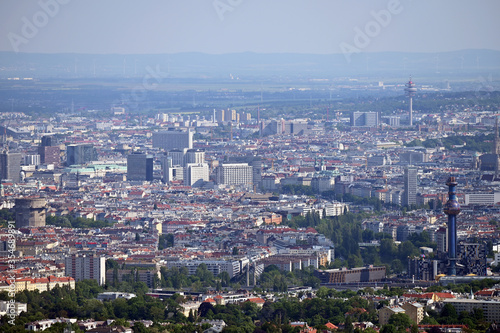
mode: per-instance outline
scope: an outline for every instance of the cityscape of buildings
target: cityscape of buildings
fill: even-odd
[[[92,115],[59,113],[51,120],[31,118],[25,114],[5,113],[0,159],[1,191],[1,208],[15,213],[16,267],[5,266],[0,277],[0,290],[9,290],[14,274],[16,290],[50,290],[60,285],[74,288],[76,282],[91,279],[104,286],[111,281],[124,282],[133,275],[156,295],[164,295],[158,288],[162,268],[184,270],[189,275],[195,275],[201,264],[216,277],[224,274],[248,289],[255,288],[260,275],[271,265],[287,273],[312,267],[314,275],[323,286],[377,287],[393,279],[425,285],[489,278],[500,279],[490,268],[499,265],[499,232],[498,225],[500,195],[500,139],[496,111],[453,107],[440,115],[415,112],[411,101],[417,90],[411,80],[405,89],[410,102],[407,116],[386,116],[370,111],[337,112],[334,119],[285,118],[261,118],[260,109],[240,111],[229,109],[190,113],[160,113],[132,122],[124,107],[112,107],[109,119],[94,120]],[[349,260],[336,252],[336,244],[313,227],[293,228],[286,224],[298,218],[329,218],[363,212],[367,214],[361,224],[365,231],[388,237],[396,244],[403,244],[415,234],[426,233],[437,248],[419,247],[420,256],[408,257],[403,270],[389,272],[386,265],[367,263],[361,267],[331,268],[336,259],[346,264]],[[486,133],[493,134],[490,153],[446,148],[442,141],[458,132],[467,138]],[[423,306],[410,297],[380,310],[379,325],[385,325],[393,313],[407,313],[418,325],[423,315]],[[105,228],[72,228],[71,224],[56,226],[45,223],[50,218],[82,218],[109,223]],[[499,300],[487,302],[453,299],[445,301],[462,310],[477,303],[490,320],[500,320],[494,313]],[[8,263],[9,229],[2,230],[3,263]],[[379,238],[356,244],[365,251],[383,244]],[[121,268],[108,268],[106,260],[115,260]],[[433,147],[410,143],[436,141]],[[174,240],[167,248],[164,243],[167,235]],[[226,301],[234,297],[228,294],[220,296]],[[489,251],[496,251],[496,257],[488,258]],[[241,296],[247,302],[252,296]]]

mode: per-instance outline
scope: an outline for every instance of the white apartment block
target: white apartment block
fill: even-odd
[[[205,182],[209,181],[209,165],[206,163],[188,163],[185,169],[184,181],[184,185],[188,186],[197,187],[203,186]]]
[[[89,279],[97,280],[99,285],[105,285],[105,257],[101,257],[94,254],[74,254],[70,256],[65,258],[65,272],[66,276],[71,276],[77,281]]]
[[[167,261],[167,268],[170,269],[173,267],[181,268],[186,267],[189,275],[194,275],[199,265],[204,264],[206,265],[208,271],[212,272],[213,275],[216,276],[223,272],[227,272],[231,278],[240,273],[240,262],[235,260],[176,260],[172,261]]]
[[[230,185],[253,185],[253,168],[246,163],[231,163],[229,164],[223,164],[218,166],[216,170],[216,176],[217,184]]]
[[[349,211],[349,207],[345,204],[340,202],[333,202],[331,203],[330,203],[325,206],[325,210],[326,216],[339,216],[344,214],[344,210],[345,210]]]
[[[445,305],[446,304],[450,304],[455,307],[457,313],[461,313],[462,311],[471,312],[476,308],[483,310],[484,318],[489,322],[500,322],[500,301],[496,300],[487,300],[465,299],[448,299],[443,301]]]
[[[493,205],[500,201],[500,192],[496,192],[494,193],[466,193],[465,196],[465,200],[464,204],[467,205]]]

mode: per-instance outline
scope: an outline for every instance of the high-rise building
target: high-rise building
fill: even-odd
[[[407,152],[403,152],[399,154],[400,160],[400,162],[405,163],[409,163],[407,164],[412,165],[420,163],[428,162],[428,158],[426,154],[424,152],[416,151],[409,151]]]
[[[229,110],[229,109],[225,111],[224,116],[224,121],[229,122],[238,120],[237,119],[237,114],[236,110]]]
[[[162,173],[162,181],[165,183],[170,183],[170,182],[178,180],[179,181],[184,179],[184,169],[182,166],[178,165],[173,165],[172,158],[171,156],[165,155],[161,157]]]
[[[24,165],[40,165],[41,161],[40,155],[38,154],[32,154],[28,155],[25,155],[24,158]]]
[[[0,156],[0,174],[1,180],[8,180],[16,183],[20,182],[20,176],[22,155],[19,153],[15,153],[3,152]]]
[[[225,117],[225,110],[221,109],[223,110],[217,110],[215,113],[215,121],[219,123],[223,122]]]
[[[190,164],[197,164],[204,163],[205,161],[205,151],[198,149],[191,149],[186,151],[185,155],[184,160],[185,165]]]
[[[440,227],[436,232],[437,253],[439,257],[442,257],[447,253],[448,249],[448,234],[447,227]]]
[[[365,116],[364,114],[365,120],[365,125],[363,126],[372,127],[377,127],[379,124],[379,113],[377,112],[365,112]]]
[[[46,164],[54,164],[55,166],[59,166],[60,164],[60,147],[58,146],[39,146],[38,149],[38,153],[40,156],[41,163]]]
[[[484,243],[468,243],[462,242],[458,244],[457,253],[457,258],[463,268],[462,275],[474,274],[480,276],[487,276],[486,248]]]
[[[185,156],[188,149],[184,148],[186,149],[175,149],[168,151],[167,155],[171,158],[173,167],[174,166],[182,166],[182,168],[185,164]]]
[[[193,133],[190,129],[184,130],[170,128],[166,131],[156,132],[153,133],[153,147],[163,149],[167,151],[177,149],[181,149],[181,150],[185,148],[189,149],[193,148]]]
[[[246,163],[226,163],[218,166],[216,170],[216,178],[217,184],[232,185],[253,185],[253,168]]]
[[[413,166],[407,166],[404,171],[404,185],[403,202],[403,206],[416,205],[417,191],[417,181],[418,169]]]
[[[188,163],[185,168],[184,181],[184,185],[194,187],[198,187],[202,186],[205,182],[209,181],[209,167],[207,163]]]
[[[484,154],[479,157],[479,162],[480,160],[479,166],[481,171],[493,171],[495,174],[495,178],[500,178],[500,138],[499,133],[498,116],[495,122],[495,135],[492,147],[492,152],[488,154]]]
[[[444,213],[448,216],[448,258],[449,262],[448,271],[448,275],[452,276],[456,275],[456,265],[457,257],[456,253],[457,247],[457,236],[456,221],[456,217],[460,212],[460,206],[457,199],[456,193],[456,189],[457,183],[454,177],[449,177],[447,184],[449,188],[448,193],[449,199],[446,203],[443,208]]]
[[[55,144],[55,139],[51,136],[42,136],[41,144],[38,148],[38,153],[40,156],[41,163],[46,164],[53,164],[56,166],[60,166],[60,147]]]
[[[98,160],[98,156],[95,147],[91,144],[71,144],[66,147],[66,152],[67,158],[66,163],[68,166],[73,165],[79,165]]]
[[[203,150],[195,149],[188,149],[177,149],[171,150],[167,152],[167,156],[171,158],[173,166],[178,166],[185,167],[189,163],[195,163],[197,164],[205,162],[205,153]]]
[[[65,272],[66,276],[71,276],[77,281],[81,281],[87,279],[92,279],[97,281],[99,285],[104,285],[106,280],[105,268],[105,258],[91,253],[77,253],[79,254],[74,254],[65,258]]]
[[[46,200],[43,198],[19,198],[15,200],[15,219],[17,228],[26,227],[36,227],[45,226],[46,220]]]
[[[232,163],[246,163],[252,167],[253,177],[252,181],[254,185],[260,186],[262,181],[262,160],[260,156],[250,155],[246,155],[244,156],[232,156],[229,158],[229,162]]]
[[[356,127],[377,127],[379,124],[379,113],[377,112],[363,112],[355,111],[351,113],[350,124],[351,126]]]
[[[414,83],[412,81],[410,76],[410,80],[406,84],[405,92],[409,99],[409,126],[413,126],[413,116],[412,103],[412,99],[415,94],[417,90]]]
[[[408,258],[408,276],[417,280],[434,281],[436,276],[438,273],[438,260],[433,260],[427,259],[420,257],[415,257],[413,258]]]
[[[164,154],[160,159],[162,171],[162,182],[167,183],[169,183],[172,179],[171,180],[170,170],[172,167],[172,158],[166,154]]]
[[[48,135],[41,137],[41,146],[53,146],[55,143],[55,141],[52,136],[46,136]]]
[[[127,180],[132,181],[153,181],[153,156],[148,154],[140,153],[134,153],[127,156]]]
[[[394,127],[399,127],[400,125],[400,117],[398,116],[390,116],[387,118],[387,122],[389,126]]]

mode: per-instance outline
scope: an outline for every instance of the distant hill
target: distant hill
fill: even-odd
[[[0,52],[0,78],[17,77],[56,77],[65,78],[144,77],[158,71],[173,78],[226,78],[255,79],[275,79],[280,77],[307,78],[360,77],[399,77],[411,74],[429,77],[450,78],[489,74],[500,71],[500,51],[486,50],[465,50],[440,53],[410,53],[394,52],[353,54],[349,60],[342,54],[319,55],[315,54],[276,54],[238,53],[217,55],[198,53],[186,53],[143,55],[119,55],[115,54],[105,55],[79,54],[37,54],[6,52]]]

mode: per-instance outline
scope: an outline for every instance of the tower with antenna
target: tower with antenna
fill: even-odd
[[[413,126],[413,116],[412,103],[412,99],[415,94],[417,90],[414,83],[413,83],[410,75],[410,80],[405,84],[406,88],[405,87],[405,92],[409,99],[409,125],[412,126]]]
[[[458,184],[454,176],[449,178],[446,184],[449,188],[448,194],[449,198],[444,207],[444,212],[448,217],[448,258],[449,262],[448,271],[448,275],[452,276],[456,275],[456,265],[457,257],[456,253],[457,247],[457,236],[456,221],[456,217],[460,212],[460,206],[457,199],[456,191],[456,187]]]

